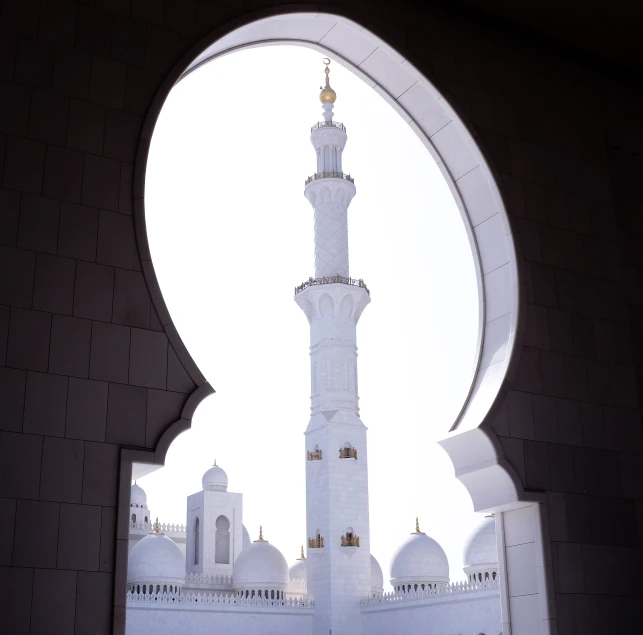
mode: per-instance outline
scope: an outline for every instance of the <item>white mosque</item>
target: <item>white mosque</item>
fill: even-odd
[[[437,542],[421,531],[419,523],[395,553],[391,563],[389,579],[392,591],[385,593],[383,571],[370,550],[366,428],[360,419],[358,403],[356,325],[371,296],[364,282],[349,276],[347,210],[356,191],[353,178],[342,171],[342,154],[347,138],[345,125],[332,120],[336,92],[329,86],[329,60],[325,60],[326,83],[320,94],[324,120],[312,126],[311,140],[317,155],[317,172],[305,181],[305,195],[314,210],[315,248],[315,275],[295,289],[295,300],[310,322],[311,392],[311,416],[305,434],[307,556],[302,546],[301,555],[290,568],[281,552],[264,538],[262,528],[253,542],[243,524],[243,494],[228,491],[228,475],[216,463],[203,474],[202,490],[187,497],[186,525],[163,525],[153,521],[144,490],[136,484],[132,485],[126,627],[127,635],[197,635],[213,633],[233,635],[497,635],[502,631],[495,519],[487,515],[464,546],[464,580],[452,584],[446,554]]]

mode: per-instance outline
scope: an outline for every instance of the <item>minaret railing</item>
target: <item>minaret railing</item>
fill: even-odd
[[[318,285],[339,283],[359,287],[365,289],[366,293],[370,296],[370,291],[362,279],[354,279],[347,277],[338,275],[334,276],[330,276],[318,278],[310,278],[295,288],[295,295],[299,293],[308,287]]]
[[[327,127],[334,127],[339,129],[345,132],[346,130],[345,126],[342,123],[333,121],[321,121],[317,123],[311,127],[311,132],[312,132],[320,128]]]
[[[336,178],[345,180],[351,183],[354,183],[354,178],[349,175],[342,172],[320,172],[312,175],[307,178],[305,182],[305,186],[312,182],[319,179]]]

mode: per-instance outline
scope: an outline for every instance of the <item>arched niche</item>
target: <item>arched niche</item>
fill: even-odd
[[[134,178],[134,206],[136,233],[142,267],[155,307],[172,346],[198,388],[188,401],[180,419],[165,431],[152,455],[144,462],[140,453],[131,459],[157,466],[163,464],[167,450],[176,436],[189,428],[192,414],[201,400],[213,392],[183,344],[165,305],[151,260],[145,224],[144,182],[148,152],[157,117],[169,92],[176,83],[205,63],[247,47],[290,44],[312,48],[349,68],[391,105],[417,134],[440,168],[457,203],[469,238],[477,274],[480,324],[477,349],[477,363],[467,398],[455,422],[445,422],[444,438],[440,442],[452,460],[457,478],[466,486],[477,511],[508,509],[525,496],[516,472],[506,460],[496,436],[486,423],[506,388],[506,382],[515,367],[521,332],[521,287],[511,226],[491,167],[484,157],[463,118],[434,85],[404,57],[373,32],[342,15],[297,10],[294,6],[289,9],[280,8],[239,18],[205,38],[178,63],[159,91],[146,120],[139,145]]]

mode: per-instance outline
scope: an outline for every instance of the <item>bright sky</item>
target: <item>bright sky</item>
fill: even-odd
[[[315,153],[309,140],[310,126],[323,117],[318,95],[323,79],[322,54],[301,47],[281,46],[249,49],[216,60],[188,76],[170,93],[154,132],[146,180],[147,225],[154,264],[170,313],[190,353],[217,393],[202,403],[194,416],[192,430],[178,438],[168,451],[166,467],[141,479],[152,514],[164,522],[186,523],[186,496],[200,490],[202,474],[216,459],[229,476],[229,490],[244,494],[243,521],[254,540],[261,522],[265,535],[292,563],[306,539],[304,435],[309,415],[310,378],[308,321],[293,300],[293,287],[313,274],[313,211],[303,195],[305,178],[315,171]],[[390,557],[413,529],[418,514],[422,529],[442,545],[449,559],[452,580],[462,579],[462,545],[479,520],[464,487],[455,479],[449,458],[434,441],[447,433],[464,401],[472,375],[478,330],[478,297],[471,251],[459,212],[439,169],[415,133],[377,93],[348,70],[332,62],[331,83],[338,95],[334,119],[347,125],[348,141],[344,155],[344,171],[354,176],[358,192],[349,209],[350,273],[368,284],[372,300],[358,324],[360,415],[368,429],[371,548],[388,579]]]

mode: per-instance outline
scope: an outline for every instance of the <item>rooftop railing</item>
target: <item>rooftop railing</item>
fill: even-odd
[[[404,603],[432,598],[488,591],[499,589],[499,580],[494,581],[476,582],[461,582],[442,585],[432,589],[427,588],[423,590],[418,586],[418,590],[413,590],[406,592],[402,592],[386,593],[378,595],[372,595],[362,598],[360,602],[362,606],[370,606],[395,603]]]
[[[347,277],[337,275],[335,276],[317,278],[310,278],[295,288],[295,295],[299,293],[308,287],[317,285],[328,284],[336,284],[334,283],[346,284],[352,286],[357,286],[364,289],[370,297],[370,292],[363,280],[364,279],[354,279]]]
[[[324,179],[333,178],[342,179],[346,180],[351,183],[354,183],[354,178],[349,175],[342,172],[319,172],[321,173],[316,173],[308,177],[305,182],[305,185],[307,185],[313,181],[320,179]]]
[[[345,126],[342,123],[333,121],[320,121],[311,127],[311,132],[321,128],[328,127],[332,127],[337,128],[345,132],[346,130]]]
[[[169,604],[196,605],[252,607],[271,607],[275,609],[310,609],[314,607],[314,602],[311,598],[305,597],[298,598],[270,599],[257,597],[249,598],[243,598],[231,593],[178,593],[142,594],[128,592],[126,598],[128,604],[137,603],[144,603],[148,605],[165,605]]]

